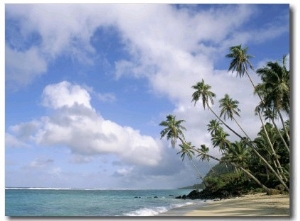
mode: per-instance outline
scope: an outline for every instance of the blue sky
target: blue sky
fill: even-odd
[[[179,149],[172,149],[169,142],[159,137],[162,128],[158,125],[169,114],[174,114],[179,119],[185,119],[186,137],[196,146],[203,144],[210,145],[210,138],[206,130],[206,126],[213,116],[208,110],[203,110],[202,106],[191,103],[192,86],[203,79],[209,84],[219,100],[227,93],[240,102],[241,116],[240,122],[253,138],[259,127],[259,121],[252,111],[258,102],[247,78],[236,78],[235,73],[227,72],[229,61],[225,56],[230,46],[241,44],[248,47],[248,52],[255,57],[251,60],[255,69],[261,67],[268,61],[280,60],[282,56],[290,54],[289,4],[256,5],[232,4],[207,5],[131,4],[69,4],[37,4],[17,5],[6,4],[5,9],[5,187],[12,187],[126,188],[174,188],[198,183],[197,174],[189,161],[182,162],[177,153]],[[205,174],[213,163],[196,162],[201,172]],[[252,72],[253,81],[259,84],[259,78]],[[218,156],[219,152],[212,148],[211,154]],[[218,111],[218,104],[213,108]]]

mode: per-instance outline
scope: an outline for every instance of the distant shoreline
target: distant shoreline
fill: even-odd
[[[212,200],[209,200],[201,205],[191,205],[185,206],[178,208],[172,209],[164,213],[157,215],[160,216],[208,216],[212,217],[219,216],[237,217],[242,216],[251,216],[255,217],[266,216],[283,216],[287,217],[291,216],[290,207],[290,200],[289,195],[267,195],[263,193],[258,193],[260,194],[247,195],[240,197],[216,201]]]

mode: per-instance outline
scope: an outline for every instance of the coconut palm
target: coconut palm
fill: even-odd
[[[171,139],[171,144],[174,149],[175,146],[178,138],[179,139],[184,143],[184,135],[182,131],[187,129],[185,127],[181,125],[184,121],[185,120],[176,120],[176,116],[174,115],[167,115],[166,120],[161,122],[159,125],[165,127],[160,133],[162,138],[166,135],[168,140]]]
[[[180,151],[176,154],[181,154],[182,162],[184,159],[186,155],[189,159],[190,160],[192,160],[193,156],[195,153],[194,148],[191,144],[191,142],[186,142],[179,145],[180,149],[181,147],[181,151]]]
[[[218,131],[220,127],[220,125],[219,121],[218,121],[214,119],[215,120],[211,120],[207,126],[208,128],[209,133],[210,131],[211,136],[214,136],[217,130]]]
[[[194,102],[194,106],[200,100],[202,100],[203,108],[205,109],[206,107],[214,114],[217,119],[231,131],[236,135],[241,138],[243,137],[240,135],[225,123],[211,108],[209,103],[214,104],[214,100],[213,99],[216,95],[212,92],[210,91],[211,87],[210,85],[205,84],[204,80],[202,78],[202,81],[197,83],[197,84],[192,86],[193,89],[195,89],[194,93],[192,95],[192,102]]]
[[[278,115],[285,130],[288,139],[289,141],[289,135],[284,125],[284,121],[282,116],[281,111],[283,111],[289,115],[290,109],[290,99],[289,72],[286,67],[285,62],[286,64],[286,56],[283,56],[282,65],[277,62],[268,62],[266,66],[257,70],[257,74],[261,77],[262,83],[257,85],[255,88],[255,93],[259,94],[263,99],[260,105],[262,108],[271,109],[273,110],[273,114],[276,116]]]
[[[212,143],[214,147],[218,146],[221,152],[224,153],[228,148],[229,145],[230,147],[230,141],[226,138],[230,135],[224,131],[223,128],[219,128],[214,135],[211,140],[212,140]]]
[[[230,52],[230,53],[225,56],[232,59],[228,70],[233,72],[236,71],[237,75],[238,76],[243,77],[245,73],[246,74],[254,87],[254,84],[248,72],[248,67],[253,70],[253,67],[249,60],[251,58],[253,58],[253,56],[248,54],[247,53],[248,48],[246,47],[242,48],[242,45],[237,45],[229,48]]]
[[[246,136],[247,137],[248,137],[247,133],[246,133],[238,122],[234,117],[235,115],[240,116],[239,114],[240,110],[238,107],[239,102],[236,100],[231,99],[228,94],[225,94],[224,98],[220,99],[219,101],[220,105],[219,107],[221,108],[220,117],[224,116],[224,120],[226,120],[226,118],[231,119],[229,120],[234,120],[235,122],[238,126],[243,132]]]

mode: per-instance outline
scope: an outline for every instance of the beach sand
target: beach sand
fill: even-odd
[[[179,208],[174,209],[167,212],[159,215],[160,216],[195,216],[199,217],[204,216],[208,216],[212,217],[221,216],[235,217],[244,216],[250,216],[254,217],[269,216],[290,217],[290,200],[289,195],[267,195],[264,193],[260,193],[258,194],[241,196],[241,197],[234,198],[222,200],[217,201],[209,200],[201,205],[196,205],[186,206]]]

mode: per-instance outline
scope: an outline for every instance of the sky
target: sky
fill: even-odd
[[[160,132],[163,128],[158,124],[169,114],[176,115],[176,119],[182,119],[186,128],[185,137],[197,147],[203,144],[211,147],[210,153],[215,156],[220,156],[219,150],[212,148],[206,125],[215,117],[208,110],[204,110],[200,102],[195,105],[191,102],[193,90],[191,87],[203,79],[216,95],[213,110],[219,111],[218,101],[226,94],[239,101],[240,115],[239,122],[251,137],[255,137],[260,127],[259,120],[254,113],[254,109],[258,102],[250,82],[246,77],[241,78],[227,71],[231,60],[225,57],[229,52],[229,47],[240,44],[244,47],[248,47],[248,53],[254,56],[251,61],[255,69],[263,67],[268,61],[280,61],[284,55],[290,56],[290,10],[288,4],[186,4],[180,5],[168,4],[5,4],[5,187],[91,188],[108,189],[123,189],[176,188],[201,182],[191,163],[186,158],[183,162],[178,154],[179,147],[172,148],[169,141],[160,138]],[[215,162],[202,162],[195,158],[194,161],[202,175],[206,174]],[[256,85],[261,79],[251,70],[250,75]],[[233,122],[227,122],[234,128],[238,129]],[[233,134],[230,139],[236,139]]]

